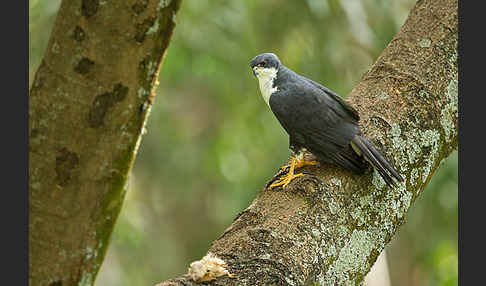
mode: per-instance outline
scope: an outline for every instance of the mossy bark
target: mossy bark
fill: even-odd
[[[30,136],[29,157],[29,260],[30,266],[29,285],[92,285],[103,259],[113,227],[123,202],[127,181],[151,106],[158,72],[175,26],[175,19],[181,0],[143,0],[121,1],[78,0],[62,2],[43,61],[37,71],[29,93],[29,132]]]
[[[231,226],[211,245],[209,251],[227,262],[229,272],[235,274],[237,278],[220,277],[210,285],[359,285],[385,246],[405,220],[406,214],[443,160],[457,147],[457,128],[458,68],[457,63],[458,25],[457,0],[419,0],[410,13],[408,19],[374,64],[351,93],[348,100],[361,114],[360,127],[365,134],[392,162],[406,180],[393,190],[387,186],[375,170],[361,176],[354,175],[333,166],[307,167],[303,170],[306,175],[293,181],[285,191],[267,189],[268,185],[284,173],[280,171],[258,195],[249,207],[237,216]],[[178,278],[164,282],[159,285],[196,285],[187,274]]]

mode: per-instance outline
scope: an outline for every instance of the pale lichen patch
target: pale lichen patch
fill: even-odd
[[[331,214],[336,215],[339,210],[339,204],[335,202],[331,199],[328,205],[329,209],[331,213]]]
[[[97,256],[97,251],[94,249],[90,247],[87,247],[86,249],[86,253],[85,257],[87,261],[88,260],[92,259],[92,258]]]
[[[399,218],[401,218],[409,208],[411,203],[412,197],[412,193],[407,191],[407,192],[404,193],[402,197],[403,206],[403,210],[400,214]]]
[[[420,90],[418,93],[419,96],[423,98],[428,99],[430,96],[428,92],[424,90]]]
[[[331,178],[329,181],[329,183],[333,185],[338,187],[338,189],[341,188],[342,184],[341,180],[337,178]]]
[[[376,248],[374,237],[369,232],[362,230],[354,230],[345,246],[341,250],[335,263],[331,265],[326,274],[325,283],[324,285],[342,285],[345,283],[349,282],[349,273],[366,272],[368,264],[368,257],[373,249]]]
[[[446,141],[449,142],[456,129],[455,122],[458,116],[458,82],[457,77],[455,79],[451,80],[448,86],[445,95],[446,100],[447,98],[447,103],[443,107],[441,111],[441,116],[440,121],[444,131]]]
[[[159,20],[157,19],[151,27],[147,30],[146,35],[149,35],[154,34],[158,31],[159,27]]]
[[[52,46],[52,51],[53,53],[58,54],[60,51],[60,47],[58,43],[56,42],[54,42]]]
[[[419,177],[418,170],[419,169],[416,168],[412,169],[410,177],[410,184],[413,185],[415,184],[415,180]]]
[[[407,171],[407,166],[415,163],[419,160],[424,163],[423,166],[425,172],[430,173],[436,157],[438,155],[438,151],[440,139],[440,133],[435,130],[422,130],[419,128],[411,128],[402,139],[402,130],[398,124],[391,124],[391,141],[396,150],[395,154],[398,162],[399,169],[403,172]],[[431,150],[425,154],[421,150],[425,147],[431,147]],[[406,161],[406,160],[408,160],[408,165]]]
[[[168,7],[171,3],[171,0],[160,0],[158,5],[157,10],[158,12],[161,9]]]
[[[390,130],[392,145],[401,153],[407,148],[406,142],[401,137],[401,129],[399,125],[397,124],[391,124],[391,132]],[[401,165],[399,162],[400,170],[405,172],[406,168],[406,164],[401,163]],[[402,154],[399,154],[401,158],[406,157]]]
[[[381,91],[378,95],[378,99],[381,100],[386,100],[389,96],[388,94],[382,91],[382,93]]]
[[[431,44],[431,40],[429,39],[418,39],[418,43],[417,43],[420,47],[425,48],[429,48]]]
[[[375,168],[373,171],[372,183],[373,185],[376,189],[381,190],[385,187],[386,183],[379,173]]]
[[[138,97],[140,98],[144,98],[148,96],[149,94],[148,90],[147,92],[143,87],[140,87],[137,92]]]
[[[320,239],[321,237],[321,233],[318,229],[314,228],[313,228],[311,232],[313,237],[315,238],[313,239]]]
[[[92,285],[94,281],[93,280],[93,274],[92,274],[88,272],[83,272],[81,279],[78,284],[78,286],[90,286]]]
[[[435,158],[437,157],[438,153],[440,139],[440,135],[438,131],[432,130],[427,130],[422,134],[423,138],[422,136],[423,143],[422,141],[422,146],[432,147],[432,150],[427,154],[426,155],[424,161],[425,161],[424,168],[423,166],[424,172],[422,177],[424,183],[431,172],[435,162]]]
[[[362,209],[361,211],[361,208],[355,208],[351,213],[352,218],[355,220],[358,226],[364,225],[366,221],[366,217],[365,219]]]
[[[156,72],[157,66],[154,62],[150,61],[147,66],[147,80],[149,80],[149,81],[154,77]]]
[[[372,195],[368,195],[366,196],[360,197],[360,203],[361,207],[366,207],[371,205],[373,200],[373,199]]]
[[[456,48],[455,51],[454,51],[449,59],[449,62],[448,62],[450,66],[451,67],[455,69],[457,69],[458,52]],[[457,41],[456,41],[455,45],[456,43],[456,47],[457,45]]]
[[[271,259],[271,255],[267,253],[265,253],[261,255],[260,254],[259,258],[262,259],[266,260]]]
[[[330,245],[327,251],[327,252],[326,256],[331,257],[333,257],[337,255],[337,251],[334,245]]]
[[[391,200],[390,202],[390,206],[393,211],[392,214],[393,216],[393,214],[398,215],[399,209],[400,209],[401,201],[399,200]]]

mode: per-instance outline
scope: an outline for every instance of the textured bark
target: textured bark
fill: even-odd
[[[225,261],[230,273],[236,274],[237,278],[219,277],[211,285],[359,285],[381,252],[404,221],[407,211],[423,190],[438,167],[457,146],[457,116],[458,80],[457,53],[458,33],[457,0],[423,0],[416,3],[405,23],[371,68],[349,95],[348,100],[361,114],[360,128],[392,162],[406,179],[397,189],[388,188],[377,172],[371,171],[362,176],[354,175],[332,166],[306,167],[306,175],[293,181],[285,191],[263,189],[248,208],[238,215],[231,226],[211,245],[209,251]],[[158,285],[196,285],[187,274],[178,278],[164,282]],[[266,186],[283,174],[279,172]]]
[[[127,177],[132,165],[152,103],[152,93],[161,63],[175,26],[175,17],[180,5],[180,0],[143,0],[121,1],[77,0],[62,2],[45,56],[36,74],[29,93],[29,129],[30,139],[29,162],[29,241],[30,285],[92,285],[108,245],[108,240],[121,207],[126,189]]]

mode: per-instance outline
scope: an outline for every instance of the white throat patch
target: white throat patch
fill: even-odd
[[[259,85],[261,93],[263,98],[269,107],[269,100],[271,95],[278,90],[277,87],[273,87],[274,80],[277,76],[278,69],[274,68],[263,68],[258,70],[258,74],[257,77],[259,81]]]

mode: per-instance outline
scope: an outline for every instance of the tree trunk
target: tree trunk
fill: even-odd
[[[180,5],[180,0],[166,0],[154,1],[144,0],[118,1],[76,0],[62,2],[45,56],[36,74],[29,93],[29,129],[30,139],[29,162],[29,225],[30,285],[92,285],[108,246],[108,240],[121,207],[127,187],[127,178],[137,151],[152,102],[153,91],[161,64],[175,26],[176,13]]]
[[[237,277],[220,276],[211,285],[357,285],[361,283],[382,250],[405,220],[406,213],[425,187],[437,168],[458,145],[457,121],[458,77],[457,57],[458,31],[457,0],[419,0],[401,29],[347,99],[361,113],[360,128],[392,162],[406,179],[398,188],[390,189],[375,171],[359,176],[329,165],[305,168],[306,175],[293,181],[285,191],[269,190],[267,186],[285,172],[280,171],[257,196],[250,206],[236,217],[233,223],[211,246],[209,251],[225,261],[229,272]],[[164,282],[158,285],[197,285],[187,274],[178,278]]]

